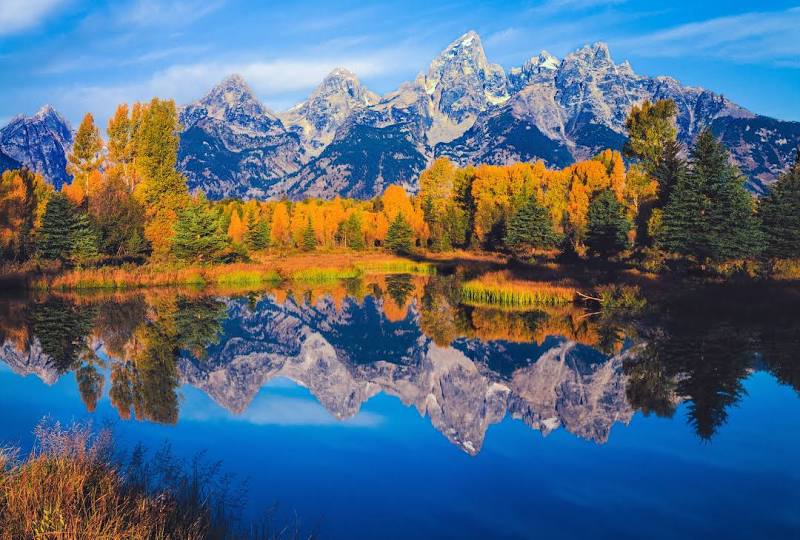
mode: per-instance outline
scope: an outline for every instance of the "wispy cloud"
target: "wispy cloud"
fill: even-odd
[[[15,33],[35,26],[39,24],[59,7],[64,4],[64,0],[2,0],[0,3],[0,35],[5,35]]]
[[[310,91],[335,67],[345,67],[360,77],[377,77],[398,71],[406,71],[415,59],[409,58],[404,49],[387,49],[363,56],[347,56],[282,58],[265,61],[238,62],[221,60],[186,64],[176,64],[160,70],[146,80],[114,85],[91,85],[81,84],[61,89],[59,101],[73,104],[77,111],[92,111],[101,118],[110,113],[118,103],[149,99],[154,96],[173,98],[179,103],[187,103],[202,96],[210,88],[226,76],[235,73],[242,75],[257,94],[272,107],[283,108],[295,102],[298,94]]]
[[[204,17],[218,10],[225,4],[225,0],[135,0],[132,4],[125,6],[117,12],[117,19],[125,24],[141,26],[164,26],[187,25]]]
[[[531,8],[529,12],[535,14],[555,14],[569,10],[573,12],[589,10],[622,4],[628,0],[546,0],[545,2]]]
[[[797,59],[800,55],[800,40],[797,33],[800,28],[800,7],[782,11],[766,12],[754,12],[684,24],[644,35],[617,40],[616,44],[637,52],[638,56],[665,57],[700,56],[722,58],[741,63],[767,62],[771,64],[790,67],[797,64]]]

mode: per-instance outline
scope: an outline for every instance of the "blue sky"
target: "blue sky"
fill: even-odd
[[[50,102],[75,125],[83,113],[91,110],[103,124],[117,103],[159,96],[175,98],[180,104],[196,99],[221,78],[234,71],[243,74],[266,105],[280,111],[303,99],[328,71],[337,66],[347,67],[373,90],[383,94],[427,68],[428,63],[443,47],[469,29],[478,31],[490,60],[509,68],[544,49],[560,57],[585,43],[606,40],[616,61],[630,60],[637,73],[672,76],[687,84],[702,86],[719,92],[755,112],[785,119],[800,120],[800,2],[703,1],[676,0],[667,4],[635,0],[554,0],[493,2],[409,0],[402,2],[284,2],[233,0],[0,0],[0,126],[17,113],[30,114]]]

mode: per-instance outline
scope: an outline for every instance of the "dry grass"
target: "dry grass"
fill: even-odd
[[[783,260],[776,260],[772,265],[771,278],[778,280],[790,280],[788,281],[800,280],[800,259],[785,259]]]
[[[109,430],[94,432],[89,425],[74,425],[68,428],[43,422],[35,430],[36,446],[24,460],[18,459],[15,451],[0,451],[0,540],[36,539],[76,540],[80,539],[127,540],[230,539],[301,540],[299,523],[283,525],[275,523],[270,511],[258,522],[242,523],[238,514],[243,509],[244,492],[231,485],[230,478],[222,473],[219,463],[207,463],[198,457],[188,463],[176,459],[165,445],[151,457],[139,446],[125,459],[115,452]],[[314,539],[313,533],[303,538]]]
[[[507,272],[492,272],[467,282],[461,288],[462,298],[465,303],[480,305],[489,305],[516,308],[565,305],[574,302],[576,291],[573,287],[551,283],[520,280],[511,278]]]
[[[51,428],[37,428],[38,447],[22,462],[17,461],[12,453],[4,452],[0,457],[0,539],[80,539],[204,538],[211,525],[208,509],[201,504],[196,508],[187,508],[171,493],[148,494],[145,490],[131,485],[110,458],[110,438],[106,433],[94,438],[87,428],[62,429],[57,425]]]
[[[283,257],[271,256],[249,263],[238,263],[222,265],[179,267],[162,264],[150,264],[139,266],[131,266],[72,269],[50,276],[46,275],[33,280],[33,287],[42,290],[66,291],[71,290],[131,289],[147,287],[186,286],[204,287],[212,285],[246,287],[262,286],[283,281],[314,282],[320,283],[358,277],[365,274],[410,273],[429,275],[436,271],[431,264],[414,262],[403,258],[380,254],[323,253],[319,254],[300,254]]]

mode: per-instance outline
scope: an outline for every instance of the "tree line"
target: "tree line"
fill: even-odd
[[[121,104],[107,124],[105,141],[90,113],[81,121],[67,162],[72,181],[57,192],[38,175],[24,169],[4,172],[0,181],[0,257],[7,260],[45,259],[79,266],[114,261],[180,261],[203,263],[243,260],[257,252],[344,248],[356,250],[380,248],[392,251],[474,249],[505,252],[524,260],[546,251],[573,257],[615,258],[638,251],[666,253],[702,264],[756,258],[791,259],[800,257],[800,164],[787,170],[760,201],[745,190],[745,178],[731,162],[727,148],[706,128],[688,150],[677,141],[676,105],[668,99],[633,107],[627,120],[628,140],[622,152],[608,150],[559,170],[548,169],[543,162],[457,167],[446,158],[438,158],[419,177],[419,193],[412,196],[394,184],[378,197],[367,201],[348,199],[289,201],[208,201],[202,193],[190,193],[183,175],[177,169],[179,118],[173,101],[154,99],[148,103]]]

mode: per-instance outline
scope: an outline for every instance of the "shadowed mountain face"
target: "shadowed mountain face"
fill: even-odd
[[[192,292],[136,294],[127,299],[59,298],[3,301],[0,331],[0,359],[19,375],[34,375],[50,385],[69,372],[74,372],[81,396],[90,412],[103,396],[104,380],[109,379],[107,396],[122,417],[171,424],[180,421],[180,389],[184,384],[200,390],[233,415],[243,415],[267,382],[285,377],[305,388],[338,421],[356,417],[367,400],[380,393],[395,397],[424,417],[451,442],[472,456],[481,450],[488,428],[509,416],[546,435],[560,427],[575,436],[598,443],[607,442],[613,425],[629,423],[636,411],[670,417],[681,402],[688,402],[689,421],[700,438],[710,439],[727,418],[727,410],[744,396],[742,381],[753,369],[767,369],[783,382],[800,389],[796,352],[798,321],[784,316],[754,320],[727,319],[728,307],[693,318],[694,304],[666,303],[658,321],[590,315],[576,306],[540,312],[515,313],[460,305],[449,296],[454,284],[447,277],[405,278],[402,291],[391,276],[354,288],[371,294],[343,292],[338,285],[327,291],[295,291],[289,297],[279,289],[263,296],[217,297]],[[782,302],[769,302],[781,314],[788,294]]]
[[[193,190],[203,190],[211,199],[232,196],[250,198],[373,197],[390,184],[399,184],[414,192],[419,174],[437,156],[448,156],[460,165],[542,160],[550,167],[561,167],[577,159],[585,159],[606,148],[621,149],[625,139],[624,121],[631,107],[646,100],[671,99],[677,104],[679,140],[687,146],[707,126],[727,145],[754,192],[762,193],[793,160],[800,138],[800,122],[783,121],[754,114],[712,91],[685,86],[670,77],[637,75],[628,62],[616,63],[604,42],[584,47],[560,59],[544,51],[508,72],[487,59],[479,35],[469,31],[446,47],[417,78],[380,97],[361,84],[356,75],[341,67],[332,71],[305,101],[282,113],[274,113],[261,103],[240,75],[228,76],[199,100],[181,109],[180,167]],[[31,118],[16,118],[0,132],[0,169],[20,163],[44,174],[57,187],[67,180],[64,157],[73,136],[62,119],[48,106]]]
[[[72,144],[73,135],[70,126],[52,107],[46,106],[30,117],[19,116],[11,120],[8,125],[0,129],[0,171],[14,168],[24,165],[33,171],[42,174],[57,190],[66,182],[70,182],[70,177],[66,171],[66,156]]]

